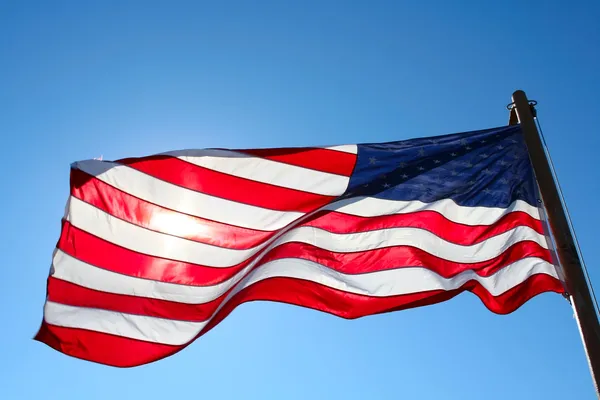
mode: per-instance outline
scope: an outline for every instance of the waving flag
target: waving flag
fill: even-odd
[[[464,291],[473,291],[492,312],[508,314],[542,291],[565,292],[552,256],[537,195],[537,186],[519,125],[478,131],[386,143],[326,147],[243,150],[188,150],[114,161],[90,160],[73,163],[71,171],[71,191],[49,277],[43,322],[36,339],[72,356],[115,366],[134,366],[170,356],[213,328],[237,306],[252,299],[286,302],[350,318],[442,302]]]

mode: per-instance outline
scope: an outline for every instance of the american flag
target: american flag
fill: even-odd
[[[348,319],[441,302],[467,290],[475,294],[489,310],[501,314],[510,313],[541,292],[564,292],[559,268],[555,265],[535,179],[519,125],[385,143],[325,147],[240,150],[212,149],[175,151],[151,156],[110,161],[89,160],[72,163],[69,197],[48,280],[43,322],[36,339],[70,356],[121,367],[140,365],[173,355],[213,328],[237,306],[251,300],[278,301],[316,309]]]

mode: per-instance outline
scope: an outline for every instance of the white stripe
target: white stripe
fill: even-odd
[[[216,267],[226,267],[236,265],[256,253],[260,247],[242,250],[231,249],[219,247],[149,230],[115,217],[75,197],[71,197],[69,201],[68,212],[66,219],[74,226],[93,235],[122,247],[141,253],[153,256]]]
[[[498,296],[516,286],[535,274],[544,274],[557,278],[554,266],[542,260],[528,257],[506,267],[489,277],[482,277],[470,270],[448,279],[442,277],[430,270],[420,267],[396,269],[356,275],[350,275],[337,272],[311,261],[295,259],[283,259],[270,262],[253,271],[229,293],[219,309],[234,295],[250,285],[270,278],[283,277],[306,280],[346,292],[376,297],[394,296],[412,293],[435,290],[454,290],[471,280],[478,281],[492,296]],[[195,337],[208,322],[189,322],[175,321],[152,317],[147,317],[94,309],[65,306],[57,303],[47,302],[45,312],[45,318],[47,322],[54,325],[92,330],[137,339],[174,345],[187,343]]]
[[[519,226],[483,241],[469,246],[458,245],[444,240],[429,231],[410,227],[394,228],[346,234],[331,233],[318,228],[305,226],[293,229],[283,235],[273,242],[267,242],[251,249],[237,250],[218,247],[148,230],[112,216],[74,197],[71,196],[67,218],[74,226],[102,239],[134,251],[154,256],[214,267],[230,267],[238,264],[259,251],[269,243],[269,249],[288,242],[298,242],[310,244],[333,252],[354,252],[401,245],[417,247],[433,255],[450,261],[466,263],[486,261],[499,255],[512,245],[521,241],[533,241],[547,249],[547,239],[528,226]]]
[[[152,177],[129,167],[104,161],[88,160],[75,163],[75,167],[114,187],[146,201],[180,212],[219,222],[252,229],[271,231],[277,230],[287,225],[303,215],[304,213],[275,211],[227,200],[190,190]]]
[[[98,268],[78,260],[57,249],[53,264],[55,269],[55,277],[70,282],[92,289],[106,292],[147,297],[193,304],[205,303],[216,299],[240,281],[259,261],[258,257],[229,279],[213,286],[192,286],[154,281],[124,275]],[[483,242],[471,247],[445,244],[441,240],[439,247],[431,247],[431,252],[438,256],[451,254],[455,259],[460,257],[464,261],[465,256],[470,258],[469,262],[483,261],[504,252],[512,243],[523,240],[523,233],[515,229],[510,231],[503,237],[499,236],[488,240],[488,246],[493,246],[494,253],[490,255]],[[350,244],[361,247],[361,251],[365,245],[384,246],[392,240],[402,241],[401,235],[390,235],[391,239],[386,241],[377,235],[383,231],[373,231],[369,237],[361,239],[356,236],[351,239],[341,240],[338,244],[346,245]],[[296,241],[307,242],[311,239],[303,238],[290,236],[284,241]],[[317,243],[322,243],[316,231],[312,239]],[[409,232],[405,234],[409,239],[414,235]],[[329,275],[338,273],[330,269]],[[422,235],[421,240],[427,242],[426,237]],[[347,251],[356,251],[353,249],[343,248]],[[410,267],[406,265],[397,265],[397,267]],[[277,241],[270,246],[277,247]],[[448,246],[455,246],[455,249],[448,249]],[[264,251],[262,256],[268,253]]]
[[[546,238],[528,226],[518,226],[510,230],[475,244],[466,246],[449,242],[428,231],[422,229],[409,227],[394,228],[347,234],[336,234],[312,227],[302,227],[292,230],[283,236],[271,246],[274,247],[281,243],[294,242],[308,243],[329,251],[344,253],[364,251],[394,246],[410,246],[419,248],[433,255],[450,261],[464,263],[480,262],[489,260],[501,254],[514,244],[523,241],[532,241],[538,243],[541,247],[547,248]]]
[[[357,154],[357,147],[356,143],[351,145],[340,145],[324,147],[327,149],[348,153],[355,154]]]
[[[202,304],[215,300],[245,278],[252,269],[255,263],[238,272],[235,276],[221,283],[211,286],[194,286],[161,282],[120,274],[90,265],[75,258],[57,249],[53,262],[54,270],[52,277],[94,290],[110,293],[150,298],[171,301],[188,304]],[[401,265],[396,269],[360,274],[344,274],[322,265],[319,273],[325,276],[339,276],[342,281],[347,283],[352,282],[360,276],[371,276],[375,274],[388,274],[392,281],[386,283],[382,277],[379,281],[380,289],[387,288],[391,284],[397,285],[404,284],[401,294],[416,292],[429,289],[418,286],[423,282],[429,282],[427,276],[439,276],[425,267],[413,267]],[[277,265],[280,260],[287,266],[297,261],[301,267],[306,260],[293,258],[276,260],[266,263],[250,273],[249,276],[264,276],[260,270],[265,269],[273,276],[295,277],[305,279],[305,275],[295,276],[293,266],[288,271],[270,266]],[[518,265],[525,269],[544,260],[537,258],[520,259],[511,265]],[[372,292],[368,294],[375,296],[385,296],[384,292]],[[402,270],[408,270],[413,272],[392,272]],[[404,279],[400,282],[393,281],[393,279]]]
[[[205,150],[189,150],[175,151],[161,154],[169,155],[199,166],[242,178],[273,185],[328,196],[337,196],[343,194],[347,187],[349,181],[348,177],[296,166],[232,151],[209,149]]]
[[[44,319],[49,324],[63,327],[84,329],[116,335],[129,338],[171,345],[178,345],[186,343],[195,337],[206,323],[202,322],[194,322],[180,321],[137,315],[128,314],[98,309],[77,307],[46,301],[44,313]]]
[[[521,200],[515,200],[508,208],[476,207],[460,206],[450,199],[445,199],[429,203],[425,203],[417,200],[413,201],[399,201],[367,197],[356,197],[333,202],[322,208],[364,217],[371,217],[396,214],[404,214],[422,211],[436,211],[451,221],[472,226],[479,225],[491,225],[510,212],[524,212],[536,219],[540,219],[539,209]]]
[[[452,290],[458,288],[470,280],[477,280],[492,296],[498,296],[537,273],[543,273],[557,278],[554,266],[546,261],[536,258],[526,258],[509,265],[489,277],[482,277],[471,270],[465,271],[451,278],[445,278],[429,269],[421,267],[412,267],[386,270],[362,274],[346,274],[332,270],[320,264],[308,260],[298,259],[281,259],[270,262],[251,272],[236,288],[231,295],[259,281],[275,277],[283,277],[307,280],[350,293],[378,297],[394,296],[434,290]]]
[[[76,167],[108,184],[149,202],[184,213],[228,224],[253,229],[273,231],[283,228],[304,214],[296,212],[285,212],[270,210],[210,196],[174,185],[155,178],[131,168],[104,161],[89,160],[75,163]],[[510,212],[524,212],[536,219],[540,219],[540,210],[519,199],[506,208],[478,207],[460,206],[450,199],[446,199],[430,203],[425,203],[418,201],[398,201],[368,197],[355,197],[328,204],[322,208],[364,217],[407,213],[428,210],[438,212],[451,221],[468,225],[491,225]]]

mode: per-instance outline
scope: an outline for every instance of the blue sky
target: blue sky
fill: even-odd
[[[514,89],[523,89],[539,102],[539,115],[593,280],[600,286],[600,254],[595,229],[600,223],[596,209],[600,186],[597,152],[600,145],[600,51],[600,4],[596,1],[454,1],[261,1],[253,2],[112,1],[54,2],[8,1],[0,3],[0,131],[2,135],[2,228],[3,278],[0,282],[0,399],[174,399],[197,398],[240,399],[594,399],[594,394],[577,328],[567,301],[555,294],[542,294],[511,315],[501,316],[491,313],[469,292],[443,304],[349,321],[307,309],[274,303],[244,304],[211,332],[174,357],[135,369],[116,369],[70,358],[32,340],[41,320],[46,278],[68,191],[69,163],[102,155],[108,159],[149,154],[175,149],[213,147],[273,147],[385,141],[487,128],[508,123],[507,104]]]

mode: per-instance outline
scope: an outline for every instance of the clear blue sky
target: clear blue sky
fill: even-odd
[[[102,155],[108,159],[188,148],[219,147],[272,147],[384,141],[486,128],[508,123],[506,107],[514,90],[520,88],[539,101],[539,114],[594,282],[600,291],[600,248],[598,244],[600,173],[597,156],[600,145],[600,3],[596,1],[267,1],[221,2],[141,1],[6,1],[0,1],[0,130],[2,137],[2,278],[0,282],[0,399],[209,399],[594,399],[594,394],[576,325],[567,301],[555,294],[540,295],[510,316],[494,315],[469,293],[439,305],[350,321],[302,308],[272,303],[254,303],[241,306],[215,329],[176,356],[135,369],[116,369],[70,358],[32,340],[42,318],[46,279],[68,191],[69,163]]]

